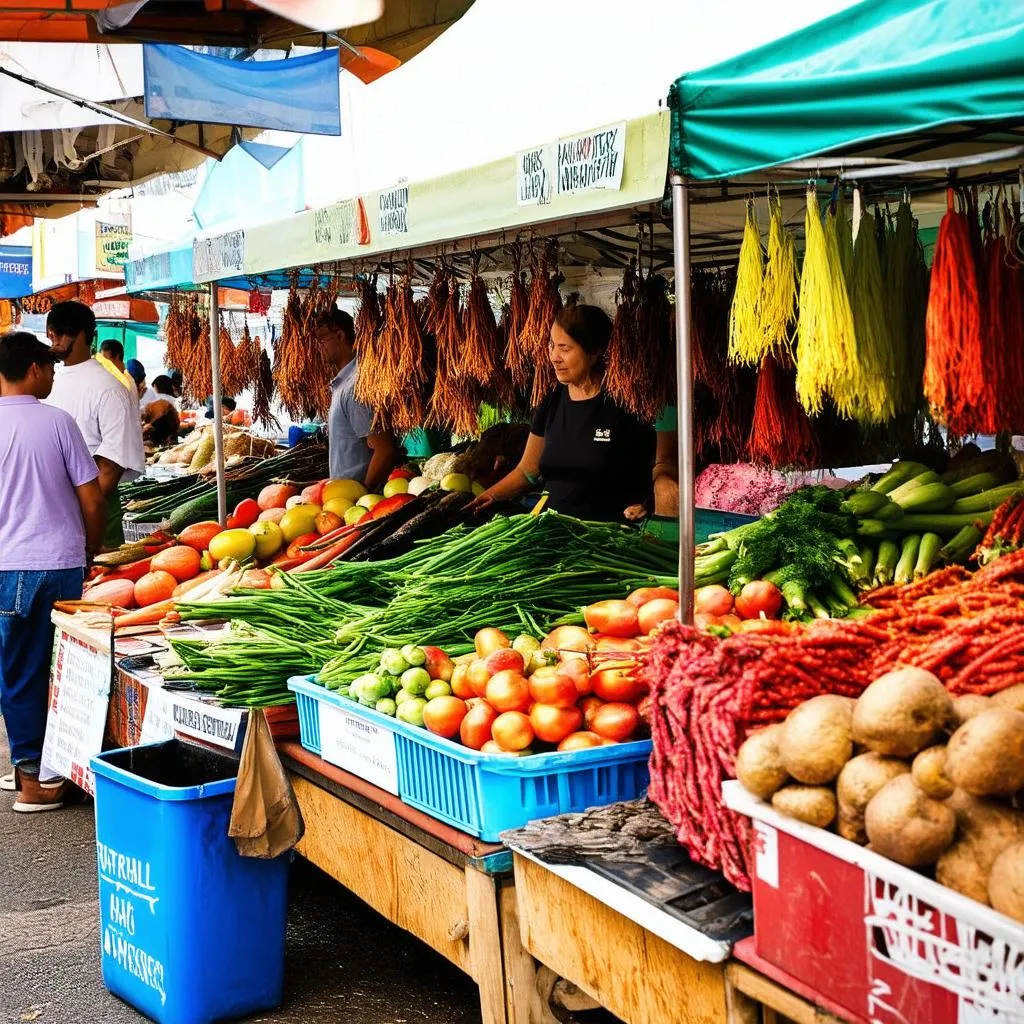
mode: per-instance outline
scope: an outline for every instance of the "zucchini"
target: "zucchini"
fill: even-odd
[[[951,488],[946,485],[936,481],[919,486],[898,499],[894,498],[906,514],[916,512],[940,512],[950,508],[956,500]]]
[[[952,536],[964,527],[974,525],[986,528],[994,518],[995,510],[982,512],[954,514],[950,511],[937,514],[907,514],[900,525],[904,529],[935,532],[943,536]]]
[[[950,510],[953,514],[993,511],[1010,498],[1024,495],[1024,482],[1016,482],[1002,485],[970,496],[958,499],[952,506]]]
[[[871,486],[871,490],[885,495],[920,474],[928,471],[928,467],[919,463],[908,461],[901,461],[896,463],[881,477]]]
[[[944,561],[951,563],[966,562],[984,537],[984,533],[982,529],[972,524],[963,527],[942,547],[940,554]]]
[[[922,535],[913,573],[914,579],[922,578],[931,572],[937,562],[942,544],[941,536],[933,532],[927,532]]]
[[[869,581],[873,576],[877,554],[875,548],[869,544],[861,546],[860,554],[865,574]]]
[[[985,472],[961,479],[948,485],[958,499],[964,497],[979,494],[985,491],[999,486],[1003,481],[995,473]]]
[[[886,539],[880,543],[878,556],[875,569],[874,581],[877,586],[884,586],[890,584],[899,558],[899,549],[894,541]]]
[[[940,482],[938,475],[931,471],[927,471],[918,475],[899,487],[890,492],[888,496],[890,500],[903,506],[903,499],[907,497],[914,492],[923,486]]]
[[[903,538],[900,557],[895,570],[893,581],[896,585],[904,585],[910,583],[913,579],[914,570],[922,537],[916,534],[910,534]]]
[[[874,515],[877,511],[890,503],[888,497],[880,492],[870,491],[855,491],[849,494],[840,507],[842,511],[858,517],[866,517]]]

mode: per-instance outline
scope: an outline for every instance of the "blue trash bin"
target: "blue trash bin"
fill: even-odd
[[[103,978],[108,989],[159,1024],[207,1024],[277,1007],[282,999],[287,901],[287,855],[271,860],[240,857],[227,833],[239,763],[230,756],[195,744],[175,741],[112,751],[93,758]]]

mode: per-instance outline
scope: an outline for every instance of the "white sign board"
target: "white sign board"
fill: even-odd
[[[88,793],[94,793],[93,777],[89,764],[91,758],[101,752],[108,710],[113,668],[112,652],[97,649],[62,631],[58,631],[55,641],[50,683],[47,723],[42,755],[42,775],[44,779],[54,775],[69,779]]]
[[[316,209],[313,215],[313,224],[314,242],[318,247],[333,248],[350,245],[353,240],[356,212],[355,200],[346,200],[329,206]]]
[[[408,218],[409,190],[407,186],[402,186],[381,193],[379,197],[378,210],[378,219],[380,233],[385,236],[404,234],[408,233]]]
[[[196,238],[193,243],[193,280],[197,282],[212,281],[243,272],[244,266],[245,242],[245,231],[237,230],[216,236],[207,238]]]
[[[324,702],[319,702],[319,720],[321,744],[321,758],[395,795],[399,795],[398,782],[397,753],[394,732]]]
[[[517,153],[517,202],[519,206],[545,205],[551,202],[555,179],[557,156],[556,144],[549,144]]]
[[[231,750],[235,750],[242,736],[241,726],[245,712],[238,708],[224,708],[203,703],[179,694],[168,695],[171,705],[170,716],[174,732],[189,736]]]
[[[604,129],[558,140],[557,146],[557,190],[560,195],[569,194],[596,189],[619,189],[621,185],[625,152],[626,126],[624,122]]]
[[[139,742],[141,744],[148,744],[166,741],[174,738],[173,705],[172,696],[159,685],[149,685],[147,693],[147,700]]]

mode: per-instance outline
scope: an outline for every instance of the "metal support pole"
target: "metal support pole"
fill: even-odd
[[[692,369],[692,318],[690,264],[690,202],[689,189],[683,177],[673,173],[671,179],[673,210],[673,235],[675,295],[678,434],[680,619],[685,623],[692,624],[693,611],[695,534],[693,394]]]
[[[223,432],[222,388],[221,382],[219,328],[218,285],[211,281],[209,295],[210,308],[209,315],[210,343],[212,371],[213,427],[214,431],[218,519],[221,526],[225,526],[227,517],[227,503]]]

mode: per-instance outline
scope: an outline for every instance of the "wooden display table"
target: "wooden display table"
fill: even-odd
[[[297,851],[392,922],[415,935],[474,979],[479,986],[483,1024],[531,1024],[530,1004],[535,990],[535,964],[523,949],[513,883],[511,854],[503,847],[479,841],[408,806],[390,794],[326,762],[294,742],[277,745],[303,813],[306,831]]]

